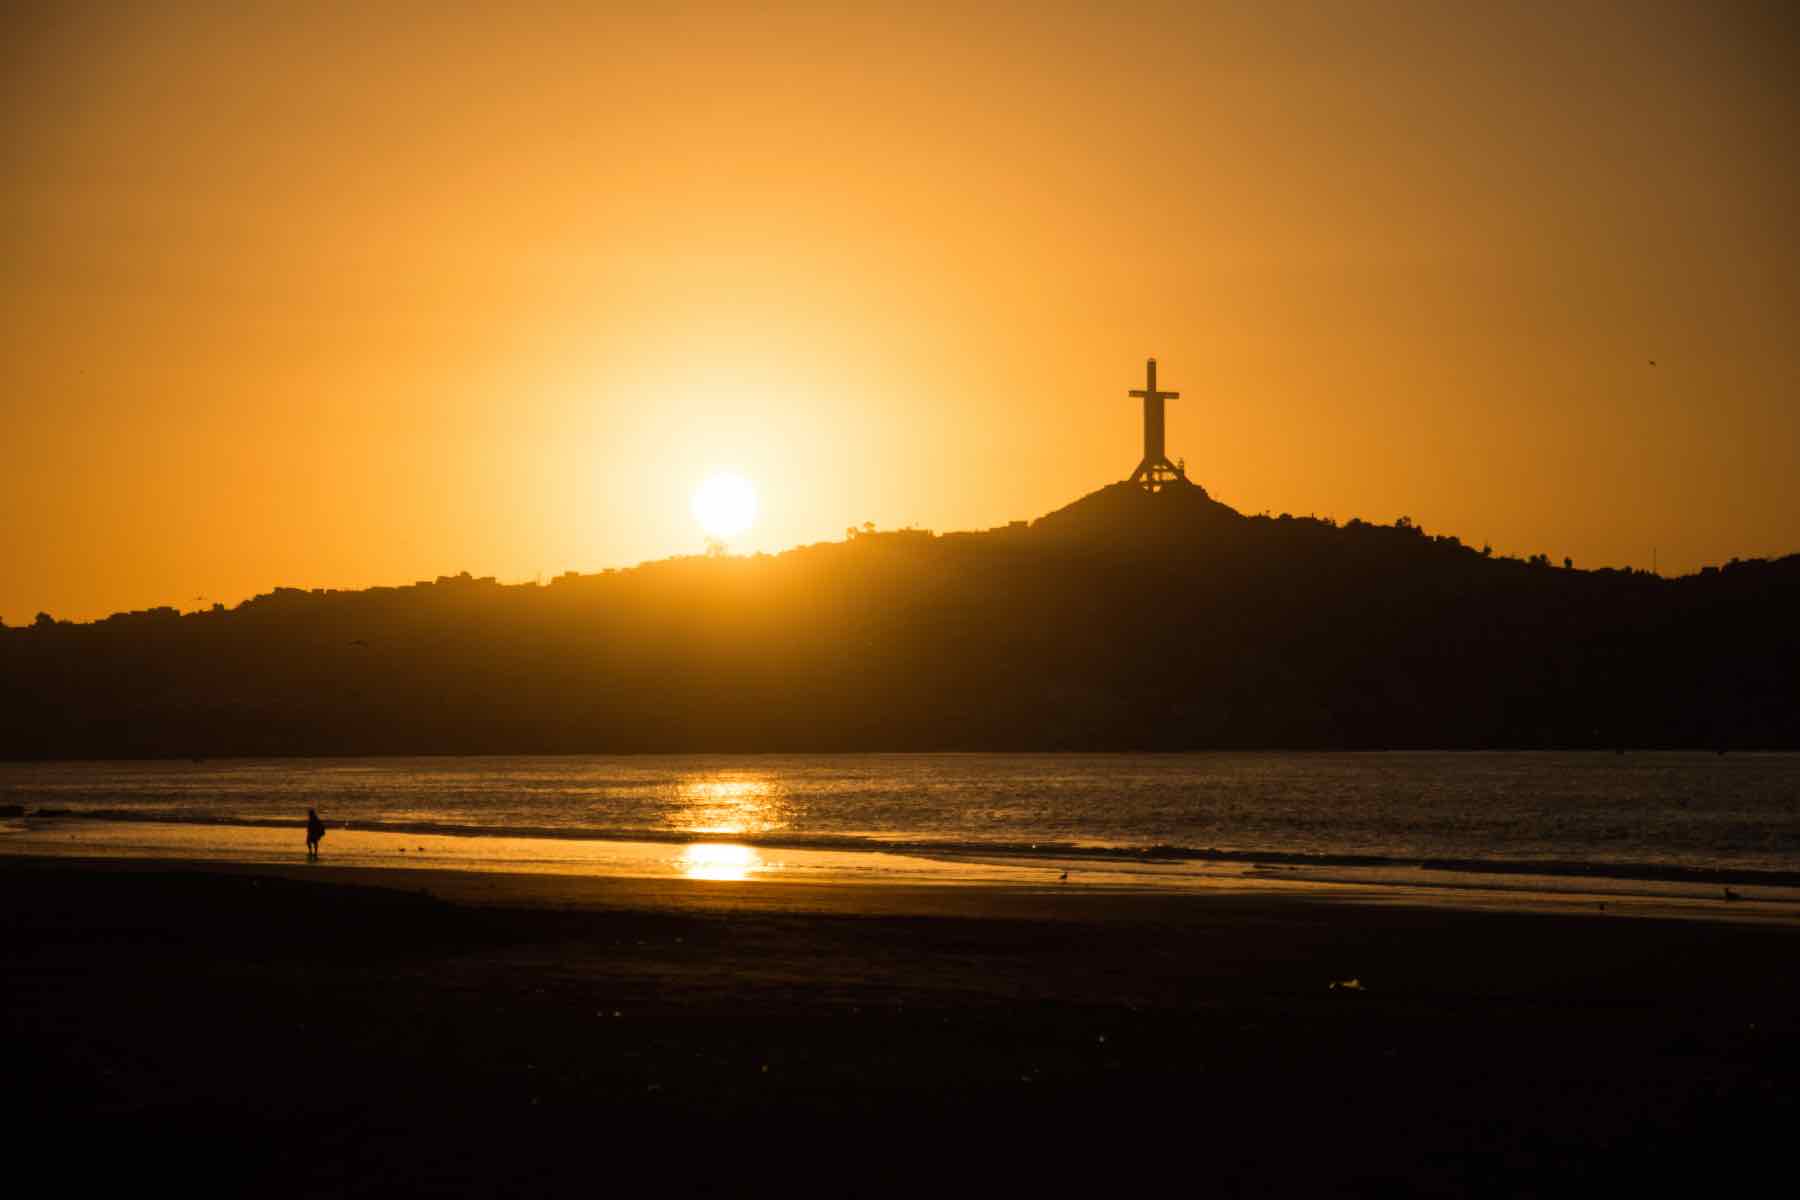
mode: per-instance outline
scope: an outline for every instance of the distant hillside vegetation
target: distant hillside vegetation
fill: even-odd
[[[872,533],[765,557],[677,559],[535,586],[454,577],[409,587],[331,593],[279,589],[227,611],[126,613],[97,622],[0,629],[0,755],[17,758],[224,755],[804,750],[1551,747],[1800,747],[1800,556],[1740,563],[1680,579],[1496,558],[1413,527],[1243,516],[1190,485],[1151,495],[1120,483],[1032,523],[980,534]]]

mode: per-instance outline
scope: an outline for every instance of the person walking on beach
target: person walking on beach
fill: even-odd
[[[306,837],[308,858],[315,860],[318,856],[318,844],[325,834],[325,826],[318,816],[315,809],[309,808],[306,826]]]

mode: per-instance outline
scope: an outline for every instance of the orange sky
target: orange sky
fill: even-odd
[[[1800,551],[1800,261],[1795,40],[1782,4],[818,5],[399,4],[182,4],[5,6],[0,325],[0,619],[240,600],[274,585],[360,587],[468,570],[514,581],[701,550],[687,497],[709,471],[735,468],[760,488],[762,517],[732,548],[773,550],[839,536],[851,522],[960,530],[1036,516],[1129,472],[1138,459],[1142,358],[1160,357],[1172,456],[1233,507],[1418,523],[1519,554],[1686,570],[1726,558]]]

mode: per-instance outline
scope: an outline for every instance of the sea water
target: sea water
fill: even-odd
[[[547,856],[602,864],[628,844],[662,846],[673,863],[696,854],[798,862],[819,856],[876,870],[897,858],[982,862],[1002,874],[1076,862],[1087,872],[1137,870],[1145,863],[1368,868],[1579,877],[1800,884],[1800,753],[1217,753],[1182,755],[897,755],[462,757],[0,764],[0,848],[26,852],[47,839],[106,851],[107,840],[174,846],[268,845],[287,855],[308,807],[328,821],[328,849],[347,852],[362,834],[382,851],[504,860],[526,842]]]

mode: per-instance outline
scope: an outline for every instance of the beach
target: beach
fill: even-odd
[[[1486,909],[1330,890],[1172,892],[567,875],[292,864],[0,857],[15,1125],[25,1145],[72,1134],[105,1151],[69,1170],[124,1181],[174,1177],[191,1189],[313,1194],[561,1192],[651,1183],[660,1191],[886,1193],[936,1188],[1176,1185],[1227,1194],[1532,1194],[1614,1185],[1727,1187],[1777,1160],[1797,1112],[1792,1087],[1800,1061],[1800,932],[1791,923]]]

